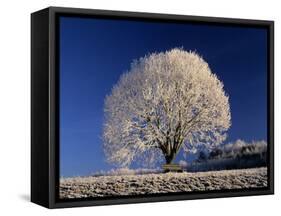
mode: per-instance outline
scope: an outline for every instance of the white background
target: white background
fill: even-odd
[[[280,194],[280,150],[279,143],[281,139],[280,131],[280,115],[278,111],[281,107],[279,94],[281,90],[281,78],[279,72],[280,67],[279,56],[281,49],[278,39],[281,38],[280,26],[281,16],[278,0],[259,1],[241,0],[222,1],[216,0],[182,0],[159,1],[147,0],[104,0],[100,1],[90,0],[58,0],[54,1],[48,0],[17,0],[1,1],[0,10],[0,99],[0,143],[1,147],[0,156],[0,215],[69,215],[153,215],[229,215],[255,215],[275,214],[281,205]],[[30,180],[30,13],[49,6],[58,6],[88,8],[118,10],[195,15],[241,18],[275,20],[275,100],[275,133],[275,180],[276,184],[275,195],[265,196],[230,198],[188,201],[184,201],[144,204],[97,207],[91,207],[51,210],[38,206],[29,202]]]

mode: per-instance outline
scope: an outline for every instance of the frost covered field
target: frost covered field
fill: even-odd
[[[126,195],[150,194],[176,192],[184,192],[227,189],[252,188],[265,187],[267,186],[267,168],[253,168],[251,169],[230,170],[190,173],[186,172],[182,173],[164,173],[152,174],[132,175],[87,177],[62,178],[60,181],[60,198],[75,198],[98,197]]]

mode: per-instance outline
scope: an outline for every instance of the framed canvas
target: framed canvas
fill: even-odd
[[[31,147],[31,201],[49,208],[180,200],[274,194],[274,180],[273,117],[274,21],[205,17],[68,8],[51,7],[36,12],[31,15]]]

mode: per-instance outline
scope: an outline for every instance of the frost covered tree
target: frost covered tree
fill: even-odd
[[[113,88],[111,94],[106,97],[105,102],[105,119],[103,135],[105,153],[108,161],[117,165],[128,166],[133,161],[138,161],[146,163],[152,163],[160,159],[165,159],[167,165],[171,163],[181,148],[186,152],[195,150],[201,146],[211,148],[221,143],[226,138],[226,132],[231,124],[231,118],[228,97],[224,91],[223,84],[211,70],[208,65],[199,55],[194,52],[188,52],[182,49],[175,48],[169,51],[151,54],[134,61],[131,66],[130,70],[122,75],[117,83]]]

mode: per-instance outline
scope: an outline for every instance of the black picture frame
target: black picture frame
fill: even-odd
[[[153,202],[179,200],[187,200],[209,198],[231,197],[257,195],[274,194],[274,21],[252,20],[208,17],[146,13],[85,9],[54,7],[50,7],[31,14],[31,201],[48,208],[54,208],[87,206],[119,204]],[[133,196],[92,199],[82,199],[60,200],[58,196],[59,168],[59,133],[58,129],[59,119],[59,97],[58,90],[59,86],[58,65],[59,60],[58,19],[61,15],[68,16],[91,17],[100,17],[108,19],[121,19],[154,21],[165,22],[177,22],[216,25],[249,26],[266,28],[268,33],[268,53],[267,94],[268,120],[267,124],[268,144],[268,187],[259,189],[227,190],[184,193],[177,194]]]

